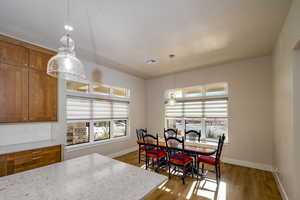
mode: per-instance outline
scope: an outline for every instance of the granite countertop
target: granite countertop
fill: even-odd
[[[58,145],[60,145],[60,143],[54,140],[45,140],[41,141],[37,141],[35,142],[24,143],[8,145],[0,145],[0,155],[5,154],[17,152],[28,150],[29,150],[46,147]]]
[[[91,154],[86,156],[81,157],[24,172],[0,178],[0,200],[40,200],[44,199],[51,200],[133,200],[143,199],[148,194],[154,190],[168,178],[162,175],[145,170],[141,168],[124,163],[99,154]]]

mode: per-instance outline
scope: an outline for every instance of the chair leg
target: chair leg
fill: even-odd
[[[216,179],[217,183],[219,183],[219,170],[217,164],[215,165]]]
[[[204,171],[204,163],[202,163],[202,169],[201,170],[203,175]]]
[[[169,179],[171,179],[171,167],[169,163],[168,164],[169,175]]]
[[[146,171],[148,168],[148,158],[146,154]]]
[[[139,165],[141,160],[141,156],[140,145],[139,147]]]
[[[185,179],[186,173],[186,169],[187,168],[183,167],[183,172],[182,179],[184,185],[185,183]]]
[[[219,163],[218,165],[218,169],[219,173],[218,171],[219,178],[221,178],[221,167]]]

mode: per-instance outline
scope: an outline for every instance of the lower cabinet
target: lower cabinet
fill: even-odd
[[[2,155],[0,155],[0,176],[10,175],[16,173],[44,166],[59,162],[61,161],[61,147],[59,144],[58,146],[54,146],[25,151],[13,153]]]

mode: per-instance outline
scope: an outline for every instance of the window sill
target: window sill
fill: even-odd
[[[99,141],[95,141],[92,143],[86,143],[75,145],[69,146],[65,146],[65,148],[64,148],[66,152],[68,152],[80,150],[85,149],[102,145],[111,143],[120,142],[128,141],[130,137],[131,136],[122,136],[124,137],[115,138]]]

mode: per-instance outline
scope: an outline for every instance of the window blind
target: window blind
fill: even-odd
[[[66,111],[67,115],[66,118],[70,120],[71,119],[91,119],[92,115],[91,110],[91,102],[89,99],[75,98],[67,98],[66,107]]]
[[[111,102],[109,101],[105,101],[93,100],[93,118],[98,119],[108,119],[112,118],[112,113]]]
[[[67,100],[66,111],[67,109],[67,114],[66,118],[69,120],[90,119],[128,119],[129,117],[129,103],[127,102],[123,102],[104,100],[89,99],[87,98],[68,97]]]
[[[204,118],[202,117],[209,118],[224,118],[228,117],[228,111],[227,109],[228,105],[228,100],[226,99],[216,99],[212,100],[203,100],[195,101],[177,102],[173,105],[169,105],[167,103],[165,106],[165,116],[168,118]]]
[[[221,118],[228,117],[228,100],[226,99],[216,99],[218,100],[214,100],[204,101],[204,117],[210,118],[214,118],[221,117]]]
[[[126,102],[113,102],[112,104],[113,108],[112,106],[113,115],[112,117],[116,119],[117,118],[128,118],[128,112],[129,108],[128,110],[129,104]]]

